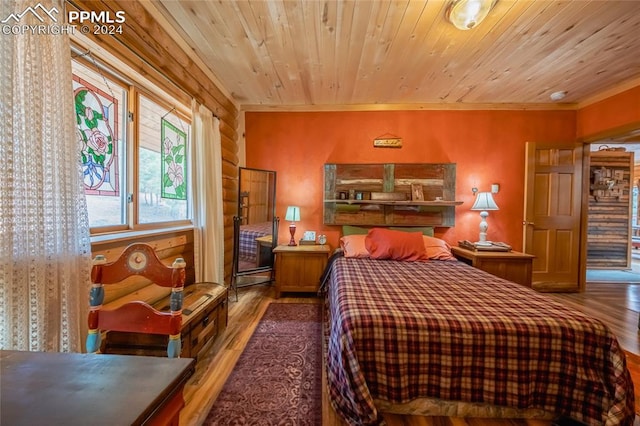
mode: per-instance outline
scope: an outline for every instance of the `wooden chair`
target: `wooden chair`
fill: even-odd
[[[94,353],[99,351],[101,344],[101,331],[110,331],[131,332],[168,335],[167,357],[179,357],[181,350],[181,337],[183,292],[186,262],[181,258],[177,258],[171,266],[166,266],[160,261],[152,248],[145,244],[136,243],[128,246],[115,262],[107,263],[104,255],[97,255],[93,262],[91,275],[92,287],[90,293],[88,321],[89,330],[86,345],[87,352]],[[136,275],[143,276],[157,285],[171,289],[170,302],[170,312],[160,312],[143,301],[128,302],[113,310],[102,309],[104,297],[104,285],[120,283],[127,278]]]

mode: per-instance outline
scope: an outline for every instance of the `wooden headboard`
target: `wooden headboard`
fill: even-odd
[[[463,203],[455,200],[456,163],[431,163],[399,164],[324,164],[324,223],[328,225],[413,226],[452,227],[455,223],[455,206]]]

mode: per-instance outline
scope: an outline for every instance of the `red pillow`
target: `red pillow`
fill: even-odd
[[[423,236],[423,238],[426,254],[426,258],[430,259],[445,260],[456,260],[451,251],[449,244],[445,241],[438,238],[427,236]]]
[[[365,239],[365,246],[371,258],[378,259],[388,259],[410,261],[419,260],[427,256],[423,239],[423,234],[419,232],[407,232],[384,229],[385,228],[375,228],[370,229]]]

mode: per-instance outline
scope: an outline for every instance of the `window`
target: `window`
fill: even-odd
[[[172,108],[161,105],[141,93],[138,99],[139,109],[139,132],[140,140],[138,152],[138,188],[139,200],[138,207],[139,223],[147,223],[184,220],[188,218],[187,199],[187,146],[186,142],[189,138],[190,124],[176,115]]]
[[[191,126],[187,108],[163,93],[123,81],[104,67],[99,67],[90,61],[73,60],[73,85],[78,137],[82,152],[82,167],[89,218],[92,234],[146,228],[171,226],[190,223],[190,169],[189,158]]]
[[[127,92],[126,88],[114,80],[106,78],[84,65],[73,61],[73,85],[77,127],[76,133],[82,150],[82,168],[89,218],[91,227],[124,226],[127,222],[126,216],[124,162],[125,157],[124,146],[126,131]]]

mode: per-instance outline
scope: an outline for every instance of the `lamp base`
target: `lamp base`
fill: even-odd
[[[297,242],[296,244],[294,236],[295,238],[296,227],[294,223],[290,224],[289,229],[291,237],[290,241],[288,244],[288,246],[297,246]]]
[[[479,241],[474,244],[477,246],[489,246],[492,244],[489,242],[487,242],[487,234],[488,224],[486,220],[488,213],[487,211],[480,211],[481,221],[479,227]]]

